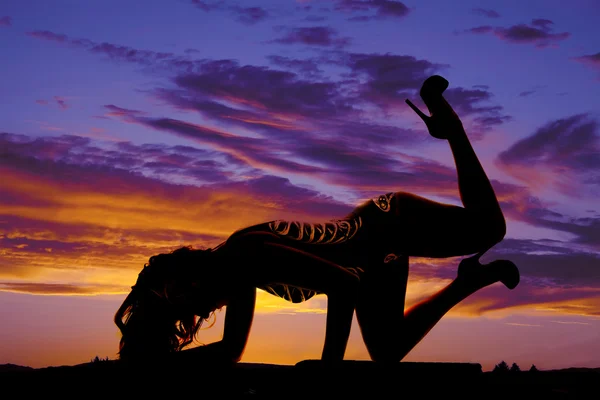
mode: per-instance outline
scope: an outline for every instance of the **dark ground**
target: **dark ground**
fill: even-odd
[[[318,361],[306,360],[293,366],[241,363],[234,366],[215,366],[148,364],[132,366],[113,361],[102,361],[74,366],[52,367],[35,369],[7,364],[0,366],[0,383],[3,393],[16,389],[20,399],[40,395],[57,395],[63,398],[113,397],[120,398],[135,396],[158,398],[162,395],[198,398],[205,396],[220,398],[252,397],[257,398],[362,398],[370,399],[409,398],[429,399],[441,396],[445,398],[493,399],[600,399],[600,369],[571,369],[531,372],[504,373],[482,372],[480,364],[436,363],[402,363],[392,366],[382,366],[366,361],[345,361],[341,364],[325,366]]]

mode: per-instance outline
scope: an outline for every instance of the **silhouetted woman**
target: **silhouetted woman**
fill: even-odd
[[[456,163],[462,207],[440,203],[405,192],[391,192],[366,201],[344,218],[321,223],[276,220],[248,227],[235,232],[215,249],[197,250],[183,247],[171,253],[152,256],[140,274],[136,283],[115,316],[115,321],[122,334],[119,351],[120,359],[140,360],[178,352],[192,342],[200,326],[216,310],[227,305],[222,340],[180,352],[177,357],[188,355],[212,361],[236,362],[240,360],[247,342],[255,308],[256,288],[261,289],[295,303],[307,300],[317,294],[326,294],[328,299],[325,341],[322,354],[322,360],[335,361],[343,359],[355,310],[364,341],[373,361],[396,362],[402,359],[453,306],[479,289],[499,281],[511,289],[519,283],[519,272],[514,264],[503,259],[484,265],[479,264],[479,256],[505,237],[505,221],[492,187],[467,137],[460,120],[442,95],[449,83],[441,77],[433,75],[424,82],[420,94],[432,116],[426,116],[407,99],[408,104],[425,122],[431,135],[448,141]],[[460,263],[456,280],[429,299],[404,312],[409,256],[438,258],[472,255]]]

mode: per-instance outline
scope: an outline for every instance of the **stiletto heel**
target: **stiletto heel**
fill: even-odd
[[[459,127],[462,129],[462,124],[458,116],[444,98],[442,94],[449,87],[449,82],[444,78],[438,75],[433,75],[425,80],[420,91],[420,95],[432,116],[428,116],[416,107],[410,100],[406,99],[406,102],[411,108],[425,123],[431,135],[436,138],[441,139],[448,139],[448,135],[441,132],[445,131],[453,130]]]

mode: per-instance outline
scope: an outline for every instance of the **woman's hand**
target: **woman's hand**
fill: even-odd
[[[224,327],[223,339],[219,341],[180,352],[173,357],[184,362],[195,360],[203,362],[221,364],[236,363],[240,361],[244,352],[253,320],[256,296],[256,288],[251,286],[239,288],[227,299]]]

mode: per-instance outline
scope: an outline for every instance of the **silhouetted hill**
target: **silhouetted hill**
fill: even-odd
[[[130,366],[119,361],[102,361],[71,366],[51,367],[35,369],[7,364],[0,367],[0,381],[4,390],[12,388],[19,389],[22,393],[67,396],[71,393],[81,395],[81,391],[71,392],[74,384],[87,388],[84,397],[106,395],[124,396],[147,395],[158,396],[162,394],[182,396],[213,395],[235,397],[251,395],[255,398],[304,398],[339,397],[388,398],[408,396],[426,399],[442,396],[475,399],[493,398],[528,399],[555,399],[600,398],[600,368],[570,368],[561,370],[509,372],[504,373],[482,372],[480,364],[440,363],[402,363],[385,366],[366,361],[345,361],[339,364],[327,365],[315,360],[307,360],[294,365],[282,365],[242,363],[231,366],[204,366],[200,363],[176,364],[148,363]]]
[[[10,364],[0,364],[0,374],[1,372],[10,371],[24,371],[33,370],[33,368],[25,366],[23,366],[12,364],[8,363]]]

